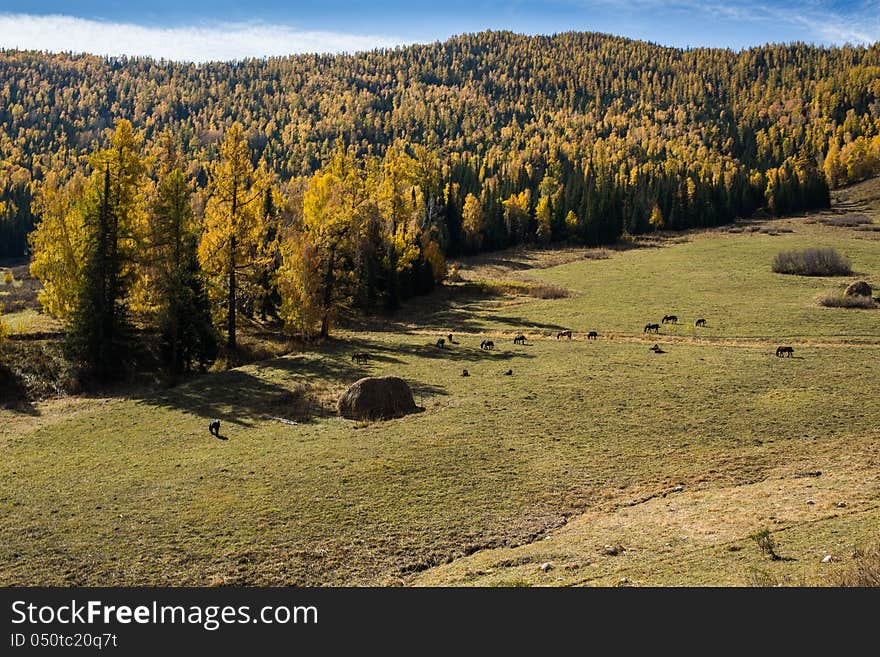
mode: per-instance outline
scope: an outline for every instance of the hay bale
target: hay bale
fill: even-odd
[[[850,284],[845,291],[845,296],[861,296],[870,298],[872,294],[872,288],[866,281],[858,281]]]
[[[338,411],[341,416],[351,419],[386,419],[398,417],[421,410],[415,403],[412,392],[408,384],[399,377],[387,376],[383,377],[365,377],[355,382],[338,400]]]

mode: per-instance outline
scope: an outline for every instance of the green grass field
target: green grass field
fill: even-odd
[[[85,585],[187,584],[672,585],[828,584],[853,561],[852,553],[880,537],[880,308],[861,310],[819,307],[816,295],[860,277],[880,287],[880,233],[825,226],[811,216],[769,222],[772,234],[718,230],[650,242],[598,258],[589,250],[495,253],[460,264],[465,279],[546,283],[566,288],[571,295],[560,300],[485,293],[485,287],[459,283],[409,305],[398,317],[357,332],[349,330],[313,350],[202,377],[171,390],[105,398],[57,398],[0,414],[0,584]],[[291,390],[309,389],[326,411],[348,384],[367,374],[396,374],[409,381],[424,412],[388,422],[358,424],[323,413],[296,425],[282,423]],[[846,280],[773,275],[769,265],[778,250],[830,245],[849,256],[858,275]],[[837,208],[874,212],[878,180],[841,192]],[[748,536],[769,527],[783,559],[771,562]],[[646,337],[641,328],[670,312],[682,323]],[[207,434],[207,419],[222,419],[222,441]],[[451,331],[460,344],[437,350],[435,339]],[[375,356],[367,367],[350,363],[355,350]],[[777,344],[794,345],[795,358],[775,358]],[[527,346],[513,346],[511,339],[520,330],[529,338]],[[575,330],[575,340],[555,340],[562,327]],[[496,340],[495,352],[478,349],[485,336]],[[624,546],[617,555],[606,554],[605,545]],[[588,330],[599,331],[598,341],[584,339]],[[666,354],[648,351],[657,342]],[[692,326],[702,316],[708,328]]]

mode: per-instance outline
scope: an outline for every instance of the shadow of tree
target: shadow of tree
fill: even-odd
[[[34,416],[41,415],[37,409],[28,399],[28,393],[27,388],[19,375],[4,365],[0,363],[0,407],[10,410],[17,413]]]
[[[352,340],[347,344],[357,346],[348,352],[360,351],[368,353],[374,360],[390,362],[402,362],[397,356],[402,355],[413,357],[456,362],[485,362],[497,360],[509,360],[515,358],[533,358],[532,354],[497,348],[490,350],[482,350],[474,337],[474,345],[465,344],[465,338],[460,338],[459,343],[451,346],[437,347],[434,341],[427,342],[423,344],[415,343],[403,343],[392,345],[382,342],[376,342],[364,339]]]
[[[207,374],[158,394],[148,394],[141,397],[140,403],[156,407],[182,410],[195,415],[245,427],[253,426],[255,422],[279,412],[277,408],[287,402],[293,389],[303,385],[314,385],[322,388],[347,387],[359,379],[376,373],[370,366],[351,362],[351,355],[356,352],[368,352],[372,362],[401,364],[404,358],[425,357],[472,361],[487,359],[494,356],[474,349],[460,350],[450,349],[440,350],[433,346],[405,343],[393,344],[365,339],[347,341],[330,340],[309,351],[257,363],[244,368]],[[425,397],[449,394],[443,386],[407,377],[407,381],[416,396]],[[494,357],[504,359],[520,355],[502,353]]]
[[[556,324],[546,323],[525,319],[521,317],[515,317],[495,315],[486,315],[485,318],[489,321],[496,322],[500,324],[506,324],[515,328],[511,330],[514,330],[525,327],[526,328],[539,329],[557,331],[567,330],[569,327]]]
[[[226,372],[210,373],[190,382],[167,390],[160,394],[144,396],[140,399],[140,403],[161,408],[182,410],[204,418],[218,419],[224,422],[240,426],[250,426],[289,390],[286,386],[269,382],[264,379],[242,370],[231,370]]]

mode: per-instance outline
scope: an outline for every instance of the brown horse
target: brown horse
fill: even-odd
[[[526,338],[523,334],[518,334],[513,340],[514,344],[525,344]]]
[[[480,347],[483,350],[490,350],[494,349],[494,342],[491,340],[485,340],[481,342]]]
[[[562,337],[567,337],[568,339],[572,339],[572,331],[570,330],[565,330],[558,332],[556,338],[559,339]]]
[[[643,332],[646,333],[652,332],[659,333],[660,325],[656,323],[650,323],[646,324]]]
[[[664,315],[662,322],[664,324],[668,323],[677,324],[677,320],[678,320],[677,316],[673,315]]]

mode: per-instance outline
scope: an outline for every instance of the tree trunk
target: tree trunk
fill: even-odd
[[[231,356],[237,349],[236,337],[236,260],[235,256],[237,247],[236,240],[237,185],[237,181],[233,182],[234,187],[231,205],[231,233],[229,245],[229,269],[228,292],[227,340],[227,349]]]
[[[236,350],[236,283],[235,256],[236,241],[234,235],[230,239],[230,256],[228,286],[228,304],[227,327],[227,348],[231,354]]]
[[[329,337],[329,323],[332,305],[334,281],[335,251],[335,245],[330,252],[327,270],[325,276],[323,307],[324,310],[322,320],[320,335],[323,339]]]

